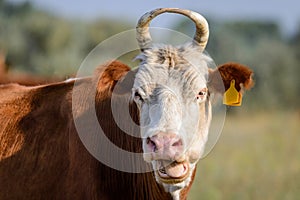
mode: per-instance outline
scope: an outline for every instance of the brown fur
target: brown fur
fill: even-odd
[[[86,149],[79,138],[74,122],[81,123],[85,126],[86,134],[95,135],[99,134],[99,130],[88,120],[87,115],[94,107],[90,105],[90,101],[95,101],[96,114],[99,122],[107,138],[116,145],[125,150],[133,152],[142,152],[141,139],[128,135],[118,128],[115,118],[126,124],[129,119],[124,118],[121,111],[114,119],[111,109],[111,97],[113,89],[116,94],[117,101],[120,109],[128,107],[128,100],[131,90],[134,72],[129,71],[129,67],[115,60],[98,71],[94,77],[77,80],[77,91],[73,87],[75,82],[65,82],[35,87],[26,87],[15,84],[0,86],[0,199],[108,199],[120,199],[137,200],[141,199],[152,200],[171,199],[170,194],[165,192],[162,186],[156,182],[153,173],[132,173],[122,172],[111,168],[96,160]],[[96,140],[90,140],[91,144],[101,153],[110,157],[110,151],[107,145]],[[134,103],[129,104],[132,121],[139,123],[138,109]],[[135,165],[139,163],[147,165],[144,161],[137,158],[120,157],[119,160]],[[186,199],[191,183],[187,188],[183,189],[181,193],[181,199]],[[138,135],[140,130],[135,127],[129,127],[130,131]],[[76,100],[71,98],[73,93],[81,98]],[[72,114],[72,101],[77,107]],[[120,87],[116,84],[119,79],[123,83]],[[95,84],[96,86],[96,95],[92,95]],[[98,73],[102,74],[98,82]]]
[[[225,88],[225,92],[230,86],[230,82],[234,79],[235,81],[235,88],[239,91],[243,88],[247,89],[247,90],[253,87],[254,83],[252,77],[253,73],[252,70],[245,66],[238,63],[227,63],[220,66],[215,70],[210,71],[209,78],[209,86],[212,90],[223,94]],[[223,83],[219,81],[218,82],[218,77],[220,77],[220,74],[223,81]]]

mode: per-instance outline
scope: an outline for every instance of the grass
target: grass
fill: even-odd
[[[232,114],[226,117],[226,121],[220,139],[212,152],[205,158],[199,161],[196,179],[189,195],[189,200],[213,200],[217,199],[226,200],[250,200],[254,199],[275,200],[290,200],[299,199],[300,195],[300,114],[287,112],[281,113],[259,113],[257,114],[244,112],[241,114]]]

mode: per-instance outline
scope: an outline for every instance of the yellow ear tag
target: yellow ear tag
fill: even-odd
[[[228,90],[224,93],[223,100],[223,104],[231,106],[241,106],[242,100],[242,94],[236,90],[235,85],[235,80],[233,80],[235,79],[231,80],[230,86]]]

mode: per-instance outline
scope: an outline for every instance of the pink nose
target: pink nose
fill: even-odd
[[[183,152],[183,144],[182,140],[177,134],[171,133],[160,132],[155,135],[149,138],[147,138],[147,146],[150,154],[151,152],[153,156],[153,159],[175,160],[177,156],[181,155]]]

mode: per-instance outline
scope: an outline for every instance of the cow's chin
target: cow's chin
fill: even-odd
[[[161,184],[165,186],[166,190],[170,190],[166,188],[173,186],[172,188],[175,189],[181,189],[188,185],[191,179],[191,170],[192,170],[189,163],[185,161],[181,162],[162,160],[156,160],[152,161],[153,168],[155,169],[154,174],[155,172],[156,181]]]

